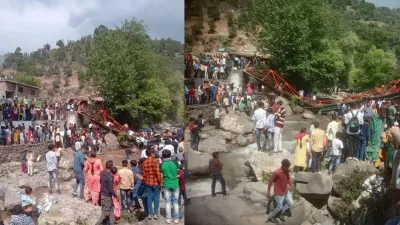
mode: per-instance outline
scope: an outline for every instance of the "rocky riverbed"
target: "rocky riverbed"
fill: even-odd
[[[215,130],[213,126],[206,126],[203,130],[199,147],[199,152],[192,151],[187,144],[188,168],[193,176],[187,182],[187,189],[190,203],[186,208],[186,222],[193,225],[214,224],[247,224],[251,225],[266,224],[267,217],[266,211],[273,209],[273,204],[266,197],[267,185],[262,182],[263,173],[270,173],[280,167],[281,160],[286,158],[293,162],[295,145],[294,138],[301,128],[309,128],[312,122],[318,121],[324,129],[329,121],[329,117],[319,116],[303,110],[300,114],[287,116],[283,133],[283,151],[279,153],[263,152],[257,152],[257,147],[255,143],[254,124],[247,115],[238,113],[223,114],[221,120],[221,130]],[[334,176],[329,176],[325,174],[314,174],[306,172],[292,173],[292,178],[296,184],[295,202],[292,211],[293,216],[288,218],[284,225],[332,225],[337,224],[338,207],[341,197],[335,190],[340,181],[351,174],[355,170],[366,170],[372,173],[376,171],[370,164],[356,161],[350,161],[341,165]],[[229,195],[227,199],[223,199],[219,194],[215,199],[211,195],[211,180],[208,173],[208,162],[211,158],[211,153],[215,151],[221,152],[220,159],[224,165],[223,174],[225,178]],[[201,110],[191,110],[197,114],[203,114],[205,118],[212,118],[212,105],[200,106]],[[355,220],[357,220],[357,211],[353,212]],[[221,190],[217,182],[216,192]],[[369,220],[369,224],[374,224],[374,220]],[[185,137],[190,137],[188,132]]]

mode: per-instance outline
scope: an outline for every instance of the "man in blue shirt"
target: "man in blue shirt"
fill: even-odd
[[[135,203],[135,211],[140,210],[141,207],[138,198],[138,191],[140,184],[141,186],[142,173],[139,167],[138,166],[138,162],[135,160],[131,160],[130,162],[133,174],[134,174],[134,186],[133,195],[133,199]]]
[[[85,177],[83,171],[85,160],[85,155],[87,148],[86,146],[82,146],[80,150],[77,150],[77,151],[74,156],[74,173],[76,180],[76,181],[72,195],[74,196],[72,197],[77,197],[78,186],[80,189],[79,198],[83,200],[84,198]]]

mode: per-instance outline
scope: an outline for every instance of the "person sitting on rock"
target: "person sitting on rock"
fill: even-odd
[[[281,168],[280,168],[273,172],[268,184],[267,197],[269,199],[271,199],[271,190],[272,184],[274,187],[274,199],[277,205],[273,212],[269,214],[268,222],[278,223],[278,217],[282,221],[286,220],[283,214],[288,212],[288,216],[291,216],[290,208],[293,204],[292,193],[288,189],[288,185],[291,189],[293,186],[289,175],[289,171],[291,164],[288,159],[284,159],[281,163]]]

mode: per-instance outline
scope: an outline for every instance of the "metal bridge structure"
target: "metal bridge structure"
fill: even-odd
[[[257,68],[250,66],[250,62],[242,71],[260,82],[269,89],[278,94],[288,97],[295,97],[299,99],[305,105],[311,108],[319,109],[328,108],[335,106],[339,103],[343,103],[358,102],[362,101],[367,98],[372,99],[387,99],[400,98],[400,78],[392,81],[386,84],[364,92],[354,94],[346,97],[342,99],[334,99],[314,100],[305,96],[301,96],[299,92],[294,88],[281,76],[273,70],[265,68]]]

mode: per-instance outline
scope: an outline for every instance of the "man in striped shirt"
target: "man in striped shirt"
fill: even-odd
[[[282,136],[285,119],[285,114],[286,112],[284,107],[282,101],[278,101],[277,103],[277,107],[278,109],[275,115],[276,117],[274,133],[274,150],[272,151],[277,152],[282,151]]]

